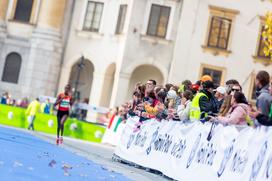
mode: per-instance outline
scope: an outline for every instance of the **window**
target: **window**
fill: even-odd
[[[257,99],[256,92],[257,90],[255,85],[255,81],[254,80],[251,94],[251,98],[250,96],[251,100],[256,100]]]
[[[33,2],[33,0],[17,0],[16,8],[15,9],[14,20],[24,22],[29,22],[31,17]]]
[[[148,27],[147,31],[147,35],[161,37],[161,38],[165,38],[166,37],[167,29],[170,13],[171,8],[170,7],[155,5],[153,4],[151,8]]]
[[[210,31],[209,34],[207,47],[213,47],[217,48],[226,49],[228,48],[228,45],[230,33],[232,20],[230,19],[219,17],[213,16],[211,19]]]
[[[265,30],[265,26],[263,24],[261,27],[261,31],[259,36],[260,38],[259,37],[259,42],[257,54],[258,57],[265,58],[269,59],[269,56],[266,56],[264,52],[265,42],[262,36],[262,32]]]
[[[6,57],[5,66],[4,64],[4,69],[2,77],[2,81],[7,82],[14,83],[18,83],[18,81],[21,65],[22,60],[20,55],[17,53],[11,53]]]
[[[210,75],[212,77],[213,81],[216,85],[220,85],[222,76],[222,71],[211,69],[207,68],[203,68],[202,76],[205,75]]]
[[[86,13],[83,28],[83,30],[95,32],[98,32],[99,30],[100,23],[103,11],[103,8],[104,4],[99,2],[88,1]]]
[[[224,80],[223,80],[224,78],[225,68],[221,67],[214,66],[210,65],[202,64],[201,67],[200,77],[202,77],[204,75],[210,75],[212,78],[215,85],[218,86],[222,85]]]
[[[235,24],[235,20],[238,13],[239,15],[239,11],[210,5],[209,6],[210,15],[207,27],[207,31],[205,39],[204,45],[202,45],[204,52],[209,52],[213,54],[214,56],[221,55],[228,56],[231,52],[230,47],[231,49],[231,42],[232,34]]]
[[[118,18],[116,30],[116,34],[121,34],[123,31],[125,21],[127,9],[127,5],[120,5],[119,13]]]
[[[257,88],[256,85],[256,76],[255,71],[252,71],[250,74],[250,80],[248,95],[249,101],[254,102],[255,102],[257,98],[256,93]]]

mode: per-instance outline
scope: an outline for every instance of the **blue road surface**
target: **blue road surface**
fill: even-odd
[[[108,170],[102,166],[94,163],[84,158],[74,154],[57,146],[44,141],[31,135],[14,129],[0,127],[0,181],[40,181],[47,180],[45,181],[66,180],[73,181],[90,180],[88,181],[114,180],[123,181],[128,179],[122,175]]]

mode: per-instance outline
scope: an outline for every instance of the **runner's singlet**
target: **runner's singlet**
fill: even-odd
[[[58,110],[61,111],[69,111],[70,109],[70,104],[72,97],[70,96],[68,96],[62,93],[63,94],[61,94],[57,97],[64,97],[59,104]]]

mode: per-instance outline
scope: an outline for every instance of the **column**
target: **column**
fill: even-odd
[[[61,69],[61,62],[63,47],[61,36],[65,10],[66,6],[66,0],[40,0],[39,12],[37,21],[37,25],[33,31],[30,42],[31,42],[29,57],[30,57],[28,62],[36,62],[33,67],[27,66],[29,71],[36,70],[43,70],[44,74],[37,76],[32,75],[29,79],[29,84],[35,81],[42,82],[47,88],[46,93],[51,92],[50,97],[55,92],[56,94],[59,85],[57,79],[59,78]],[[38,91],[43,93],[44,89],[37,85],[30,86],[33,91],[33,95],[37,94]],[[59,89],[63,92],[63,86]],[[63,70],[65,74],[68,71]],[[46,62],[45,66],[42,62]],[[47,80],[45,84],[43,81]]]
[[[0,0],[0,37],[2,33],[4,33],[6,29],[5,25],[5,21],[8,7],[9,0]]]
[[[106,74],[104,73],[98,72],[94,72],[93,74],[93,78],[91,91],[90,96],[90,104],[97,106],[100,106],[100,102],[103,88],[103,86]]]
[[[103,84],[101,97],[100,102],[100,106],[107,107],[111,106],[110,105],[110,102],[112,94],[113,85],[114,81],[114,75],[112,75],[106,74],[104,78],[104,80]]]
[[[38,22],[38,26],[44,27],[47,28],[52,28],[58,30],[60,30],[63,23],[64,14],[65,12],[66,0],[43,0],[41,6]]]
[[[126,98],[126,97],[128,93],[130,77],[132,75],[124,73],[118,73],[120,74],[116,74],[113,87],[112,96],[110,104],[110,107],[120,106],[122,104],[127,101]]]
[[[105,73],[99,72],[93,72],[93,75],[92,86],[89,101],[90,99],[89,103],[90,105],[99,106],[101,105],[99,104],[101,99],[103,86],[105,77],[106,76]],[[98,117],[99,117],[99,114],[96,113],[91,111],[88,111],[87,118],[88,121],[92,122],[96,122]]]
[[[8,0],[0,0],[0,21],[4,21],[6,17],[6,14],[8,6]]]

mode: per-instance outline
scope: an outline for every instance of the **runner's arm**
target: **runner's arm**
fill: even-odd
[[[59,103],[60,105],[60,101],[61,102],[63,98],[59,95],[57,98],[56,103],[55,101],[54,106],[58,105]]]

